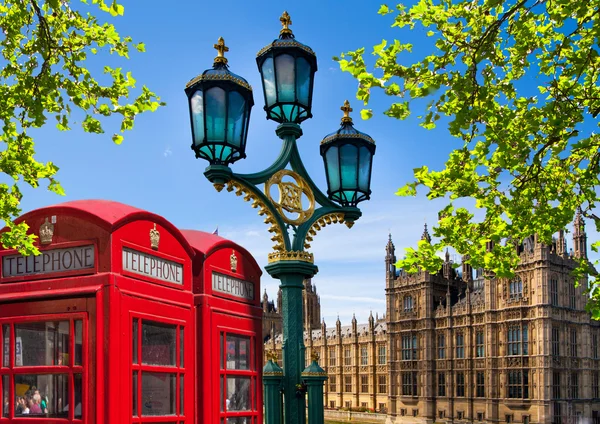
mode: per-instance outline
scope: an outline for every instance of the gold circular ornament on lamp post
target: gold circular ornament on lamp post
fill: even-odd
[[[299,225],[307,221],[313,215],[315,204],[315,197],[310,187],[302,177],[294,171],[284,169],[275,173],[265,184],[265,194],[275,207],[284,221],[289,224],[295,225]],[[279,200],[277,201],[272,198],[270,191],[273,185],[276,185],[279,190]],[[302,198],[302,194],[308,198],[309,204],[307,209],[303,209]],[[286,215],[285,212],[298,214],[298,217],[294,219]],[[295,182],[283,181],[285,176],[292,178]]]

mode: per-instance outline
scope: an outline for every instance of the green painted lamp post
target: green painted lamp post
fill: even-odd
[[[344,223],[350,228],[362,214],[356,204],[369,199],[372,159],[375,152],[375,143],[371,137],[356,130],[349,115],[352,110],[348,102],[344,102],[341,128],[321,140],[320,151],[324,161],[328,187],[327,196],[318,189],[304,168],[296,144],[302,133],[299,123],[313,116],[311,112],[314,77],[317,67],[316,56],[309,47],[298,42],[289,28],[292,20],[285,11],[280,19],[283,26],[279,38],[258,52],[257,63],[261,74],[267,118],[279,123],[276,133],[283,143],[280,155],[271,166],[261,172],[245,175],[233,173],[229,165],[246,156],[245,150],[250,114],[253,103],[252,89],[243,78],[229,71],[224,53],[229,50],[221,37],[215,47],[218,52],[213,67],[190,81],[185,90],[188,98],[193,141],[192,148],[198,157],[210,162],[204,174],[219,192],[224,188],[250,202],[268,225],[274,244],[266,269],[271,276],[281,281],[283,330],[283,375],[281,386],[284,396],[284,423],[289,424],[303,424],[306,420],[306,384],[314,395],[309,403],[309,416],[316,417],[309,424],[321,424],[323,415],[316,412],[323,409],[322,387],[326,378],[319,374],[315,380],[312,369],[306,374],[303,335],[302,302],[303,280],[314,276],[318,269],[309,250],[312,239],[322,227],[334,223]],[[265,396],[265,411],[270,423],[280,423],[279,405],[273,405],[277,398],[273,393],[273,366],[269,363],[269,397]],[[280,197],[276,200],[272,193],[276,186]]]

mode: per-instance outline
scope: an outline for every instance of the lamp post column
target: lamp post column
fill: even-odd
[[[283,340],[283,364],[284,376],[283,380],[284,396],[284,423],[289,424],[306,424],[306,402],[304,393],[297,393],[296,385],[302,384],[302,373],[305,367],[305,350],[303,336],[302,298],[303,282],[305,278],[310,278],[317,273],[318,268],[311,263],[297,260],[282,260],[265,266],[266,271],[273,277],[281,281],[282,296]]]

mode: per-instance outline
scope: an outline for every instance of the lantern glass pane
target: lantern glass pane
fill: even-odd
[[[227,142],[231,144],[239,147],[240,145],[242,134],[245,113],[245,102],[241,94],[236,91],[229,92],[229,97],[227,129]]]
[[[361,191],[368,192],[369,188],[369,179],[371,168],[371,154],[368,148],[363,145],[360,149],[360,155],[358,173],[359,171],[359,179],[358,177],[359,184],[359,188]]]
[[[309,101],[310,74],[310,66],[307,60],[299,56],[296,60],[297,71],[296,72],[296,90],[298,102],[303,105],[308,105]]]
[[[205,134],[204,133],[204,115],[203,94],[201,90],[197,90],[191,98],[190,101],[190,105],[192,113],[192,120],[194,135],[194,144],[197,145],[203,142]]]
[[[207,141],[210,142],[224,142],[225,138],[226,103],[226,93],[221,87],[213,87],[206,91],[206,119]]]
[[[283,115],[285,119],[286,120],[290,122],[295,122],[297,115],[298,107],[295,105],[291,105],[287,104],[289,105],[282,105]]]
[[[276,94],[275,77],[273,63],[273,59],[270,57],[264,61],[261,72],[263,80],[263,88],[265,93],[267,106],[270,106],[275,103],[277,99]]]
[[[295,63],[294,59],[291,55],[283,54],[275,58],[275,67],[277,83],[277,91],[280,102],[295,102]]]
[[[340,147],[341,178],[342,182],[342,188],[353,190],[357,188],[357,181],[356,181],[358,169],[358,152],[356,146],[349,144],[347,144]]]
[[[325,157],[327,169],[328,179],[329,188],[330,192],[334,192],[340,189],[340,179],[339,166],[338,147],[332,147],[326,152]]]

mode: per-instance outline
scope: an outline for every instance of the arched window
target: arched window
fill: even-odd
[[[510,297],[513,298],[521,298],[523,294],[522,283],[521,278],[517,277],[511,281],[509,286],[510,290]]]

